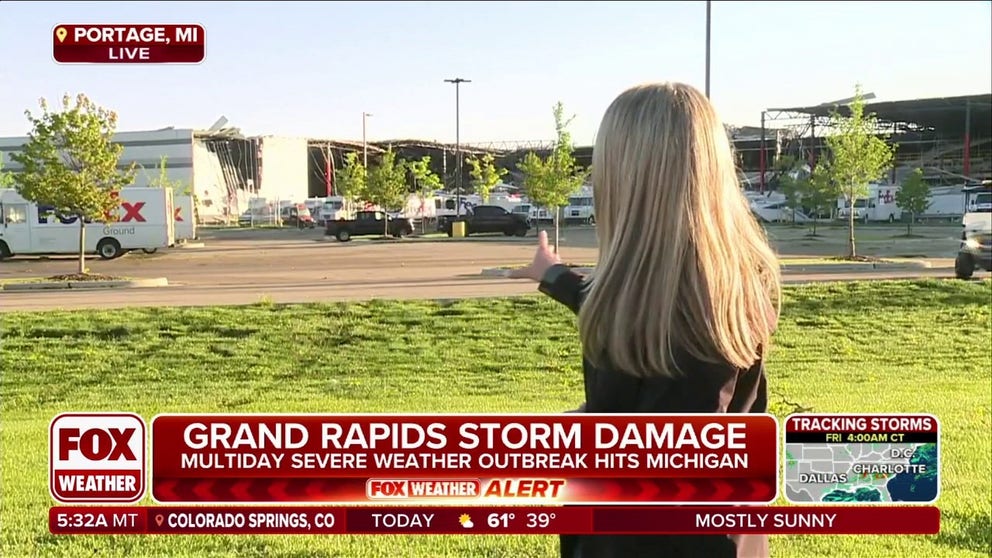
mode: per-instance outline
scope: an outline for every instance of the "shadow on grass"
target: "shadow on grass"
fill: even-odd
[[[980,513],[970,516],[952,512],[942,512],[940,533],[936,535],[935,540],[937,544],[974,552],[984,555],[992,555],[992,531],[989,527],[992,522],[992,516],[988,513]]]
[[[789,307],[787,313],[796,319],[813,320],[820,315],[830,316],[840,312],[851,312],[859,315],[874,312],[882,314],[896,310],[915,310],[963,305],[987,304],[988,298],[992,293],[992,282],[984,281],[979,285],[965,283],[960,281],[935,279],[908,282],[886,281],[842,282],[813,286],[805,285],[788,288],[784,292],[784,306]]]

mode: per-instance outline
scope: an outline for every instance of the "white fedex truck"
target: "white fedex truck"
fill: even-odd
[[[104,259],[113,259],[131,250],[153,251],[175,245],[175,226],[172,190],[167,188],[124,188],[118,194],[121,201],[116,220],[108,223],[95,222],[87,223],[85,230],[86,253],[95,253]],[[0,256],[74,254],[78,253],[80,225],[76,216],[58,215],[54,208],[43,206],[27,201],[12,189],[2,189],[0,196]]]
[[[867,198],[859,198],[854,201],[855,220],[866,222],[886,221],[892,223],[902,218],[902,212],[895,200],[895,196],[899,189],[898,185],[872,183],[869,186],[869,193]],[[851,205],[844,195],[838,199],[838,219],[847,220],[851,212]]]
[[[173,212],[175,224],[175,241],[187,241],[197,239],[197,224],[194,211],[194,200],[192,195],[188,194],[174,194],[173,200],[174,206]]]

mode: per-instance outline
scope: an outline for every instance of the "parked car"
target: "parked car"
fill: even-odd
[[[295,206],[282,207],[281,214],[282,225],[299,228],[315,228],[315,222],[309,209],[305,204],[299,204]]]
[[[529,217],[523,214],[511,212],[502,207],[493,205],[479,205],[474,207],[472,213],[459,218],[447,217],[439,222],[439,230],[446,233],[449,237],[453,235],[453,222],[464,222],[466,228],[465,232],[466,236],[479,233],[502,233],[507,236],[525,237],[531,226]]]
[[[325,235],[333,236],[343,243],[355,236],[383,235],[388,224],[389,235],[397,238],[412,234],[415,230],[411,219],[392,217],[381,211],[360,211],[355,213],[355,219],[339,219],[326,222]]]
[[[311,213],[305,204],[291,204],[282,206],[279,213],[281,225],[302,228],[315,228],[315,223]],[[262,206],[245,211],[239,218],[239,226],[277,225],[273,208],[266,206]]]

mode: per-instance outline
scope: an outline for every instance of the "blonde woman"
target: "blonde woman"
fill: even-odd
[[[623,92],[607,109],[597,135],[592,166],[599,255],[596,269],[585,278],[561,264],[542,233],[533,263],[510,275],[540,282],[539,290],[576,311],[584,358],[585,412],[732,413],[766,412],[768,399],[762,359],[778,320],[780,291],[779,264],[739,188],[731,147],[723,125],[709,101],[692,86],[677,83],[642,85]],[[561,556],[576,558],[763,557],[768,555],[767,536],[562,536]]]

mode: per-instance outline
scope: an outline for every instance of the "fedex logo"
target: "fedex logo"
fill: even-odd
[[[371,479],[367,481],[366,491],[368,499],[404,499],[409,498],[408,484],[409,480],[390,480]]]
[[[105,503],[118,502],[136,502],[143,497],[145,490],[146,427],[143,418],[131,413],[63,413],[54,418],[50,426],[49,442],[50,462],[49,481],[51,494],[55,500],[65,503],[76,502]]]
[[[115,219],[113,215],[109,214],[104,215],[107,221],[129,222],[147,222],[142,213],[142,209],[146,204],[146,202],[134,202],[134,203],[122,201],[120,205],[121,214],[120,219]],[[58,212],[55,207],[47,206],[38,206],[38,220],[39,224],[49,224],[49,218],[53,213],[58,222],[66,225],[78,222],[79,217],[75,215],[64,215]],[[83,221],[88,224],[94,222],[87,218]]]
[[[132,221],[139,222],[146,222],[146,221],[141,212],[142,208],[146,205],[146,202],[134,202],[120,201],[120,209],[123,214],[119,220],[119,222],[128,222]],[[119,198],[119,192],[115,192],[110,195],[114,198]],[[113,217],[108,215],[108,221]]]

